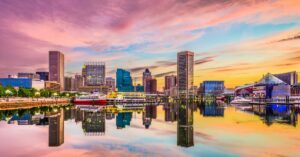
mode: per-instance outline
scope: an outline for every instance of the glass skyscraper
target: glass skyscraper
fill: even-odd
[[[123,69],[117,69],[116,75],[117,83],[117,88],[119,92],[132,92],[134,91],[134,87],[132,83],[132,79],[129,71],[127,71]]]

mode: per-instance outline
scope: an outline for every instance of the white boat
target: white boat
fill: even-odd
[[[235,99],[231,101],[230,104],[247,104],[251,102],[251,101],[252,100],[241,97],[238,96],[234,98]]]

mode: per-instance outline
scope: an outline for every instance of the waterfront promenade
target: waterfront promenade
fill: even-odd
[[[55,106],[67,104],[70,102],[69,99],[65,98],[27,98],[9,98],[9,100],[8,102],[6,98],[2,98],[1,100],[0,98],[0,110],[20,109],[42,106]]]

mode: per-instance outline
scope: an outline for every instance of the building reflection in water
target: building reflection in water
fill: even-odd
[[[48,117],[49,125],[49,146],[51,147],[55,146],[59,146],[64,143],[64,111],[63,109],[59,109],[58,112],[52,113],[51,113],[46,117]]]
[[[144,125],[146,129],[149,129],[152,121],[152,119],[156,119],[157,117],[157,105],[149,104],[145,106],[145,110],[142,114],[143,125]]]
[[[126,127],[126,126],[130,126],[130,124],[132,117],[132,112],[119,112],[117,115],[116,119],[116,123],[117,129],[122,129]]]
[[[205,117],[224,117],[224,112],[225,108],[224,105],[221,104],[215,101],[204,101],[202,102],[201,102],[199,107],[200,109],[200,114],[204,116]]]
[[[176,105],[171,103],[168,103],[164,104],[163,108],[165,112],[165,121],[168,122],[172,122],[177,121],[177,115],[178,105]]]
[[[84,111],[83,114],[82,128],[85,134],[86,135],[91,136],[100,135],[104,135],[105,133],[105,112],[100,111],[96,112],[88,111]]]
[[[180,99],[179,102],[178,111],[177,130],[177,144],[178,146],[189,147],[194,146],[194,140],[193,121],[193,109],[192,102],[190,102],[186,99]]]
[[[260,116],[265,124],[269,126],[270,126],[274,123],[275,123],[285,124],[297,127],[296,126],[298,122],[298,118],[299,110],[300,110],[299,105],[293,104],[271,104],[263,105],[259,104],[255,104],[243,110],[250,112],[252,112],[256,115]]]

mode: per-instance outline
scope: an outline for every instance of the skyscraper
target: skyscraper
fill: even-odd
[[[123,69],[117,69],[116,75],[117,83],[117,88],[119,92],[133,92],[134,90],[133,84],[132,83],[132,79],[129,71],[127,71]]]
[[[193,76],[194,58],[194,53],[189,51],[182,51],[177,54],[177,77],[178,83],[177,81],[178,87],[178,93],[180,97],[188,97],[190,88],[193,86]]]
[[[71,77],[65,77],[64,84],[64,90],[67,91],[72,91],[72,84],[73,78]]]
[[[80,75],[76,74],[75,76],[74,85],[74,90],[76,91],[80,90],[78,89],[83,86],[83,77]]]
[[[146,86],[146,91],[144,92],[153,94],[157,93],[157,80],[155,79],[149,78],[151,79],[146,79],[146,84],[145,88]]]
[[[106,86],[107,86],[112,90],[110,91],[115,91],[115,79],[111,77],[107,77],[106,80]]]
[[[49,51],[49,80],[51,81],[55,81],[60,84],[60,90],[64,90],[64,54],[58,51]]]
[[[150,70],[148,68],[144,70],[146,71],[143,72],[143,80],[142,85],[144,86],[144,90],[147,91],[146,85],[146,81],[147,79],[151,79],[152,78]]]
[[[96,86],[105,85],[105,63],[103,62],[89,62],[85,63],[86,81],[86,86]]]
[[[165,76],[165,90],[169,90],[171,87],[175,87],[176,85],[176,80],[177,82],[176,77],[177,76],[172,75],[170,76]]]

